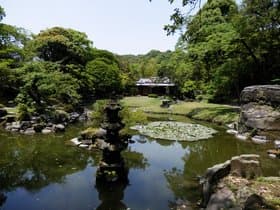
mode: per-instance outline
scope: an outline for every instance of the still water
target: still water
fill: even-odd
[[[114,186],[110,189],[101,186],[97,187],[95,177],[96,169],[101,156],[100,152],[88,151],[67,145],[67,141],[77,135],[87,125],[76,125],[69,128],[66,133],[60,134],[26,136],[8,133],[2,130],[0,132],[0,209],[11,210],[52,210],[56,209],[75,210],[85,210],[89,209],[114,210],[126,209],[137,210],[169,210],[173,203],[179,200],[187,201],[195,208],[195,204],[199,199],[198,177],[202,175],[208,167],[225,161],[233,156],[246,153],[255,153],[261,155],[261,162],[264,175],[280,176],[280,161],[268,159],[266,151],[272,145],[258,145],[237,140],[233,136],[226,134],[223,128],[214,126],[219,132],[211,139],[195,142],[181,142],[163,141],[148,139],[136,133],[133,137],[135,143],[131,143],[123,155],[129,170],[128,177],[129,183],[126,185]],[[180,121],[190,121],[182,117],[173,117]],[[156,115],[149,118],[153,120],[159,120]],[[170,120],[170,115],[165,117]],[[144,144],[143,139],[147,140]]]

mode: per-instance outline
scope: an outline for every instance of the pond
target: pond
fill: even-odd
[[[97,187],[95,177],[97,166],[101,157],[99,152],[92,152],[67,145],[68,140],[76,136],[87,125],[76,125],[69,128],[66,133],[58,134],[26,136],[8,133],[4,131],[0,131],[0,209],[13,210],[61,209],[74,210],[100,209],[105,210],[111,209],[152,210],[167,210],[178,200],[189,201],[195,210],[195,204],[199,199],[198,177],[202,175],[208,167],[225,161],[233,156],[246,153],[256,153],[261,155],[264,175],[280,176],[280,161],[269,159],[266,154],[269,145],[256,145],[251,143],[240,141],[225,132],[223,128],[210,125],[219,132],[212,138],[195,142],[178,142],[149,139],[136,133],[133,137],[135,143],[129,145],[128,149],[123,154],[129,170],[128,174],[129,184],[109,189],[102,186]],[[184,122],[190,122],[190,120],[179,116],[150,115],[150,120],[176,120]],[[210,126],[208,123],[202,125]]]

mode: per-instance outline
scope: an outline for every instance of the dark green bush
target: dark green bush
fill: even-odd
[[[26,121],[30,120],[32,115],[30,110],[28,109],[27,105],[23,104],[18,104],[17,109],[18,107],[17,118],[20,121]]]

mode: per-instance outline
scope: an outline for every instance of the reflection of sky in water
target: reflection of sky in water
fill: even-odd
[[[173,192],[169,189],[164,176],[164,170],[170,170],[175,166],[178,168],[182,169],[184,165],[183,157],[188,149],[182,149],[182,147],[179,143],[171,142],[171,144],[167,146],[163,146],[154,141],[143,144],[137,142],[130,145],[131,151],[141,152],[144,157],[148,159],[148,166],[144,169],[130,169],[129,174],[129,179],[130,185],[125,189],[124,198],[123,200],[127,207],[138,210],[145,209],[168,209],[168,201],[174,199]],[[91,209],[95,209],[101,202],[98,197],[98,193],[95,187],[95,179],[96,167],[88,165],[85,169],[79,172],[67,175],[62,183],[52,183],[45,187],[33,192],[20,188],[6,194],[7,199],[2,209],[22,210],[22,207],[32,210],[39,209]],[[28,170],[23,175],[27,178],[34,175]]]
[[[87,168],[80,172],[69,175],[67,175],[64,182],[59,184],[56,183],[50,184],[37,192],[29,192],[22,188],[19,188],[13,192],[7,193],[7,200],[3,209],[21,210],[26,209],[30,210],[34,209],[66,209],[64,210],[73,209],[94,209],[99,205],[98,194],[94,188],[95,176],[95,168],[88,166]]]
[[[131,185],[126,189],[125,198],[125,204],[132,209],[168,209],[168,200],[173,200],[173,194],[171,190],[169,190],[164,175],[164,170],[171,170],[175,166],[181,169],[184,165],[183,161],[181,158],[185,152],[182,148],[180,144],[176,143],[169,146],[164,146],[164,150],[156,141],[152,141],[154,142],[144,144],[136,143],[132,147],[137,151],[141,151],[148,160],[150,166],[143,171],[135,170],[130,170],[129,174],[129,178]]]

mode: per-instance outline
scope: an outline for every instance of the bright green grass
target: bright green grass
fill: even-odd
[[[144,96],[138,96],[136,97],[126,97],[121,101],[124,106],[132,108],[138,108],[146,112],[157,113],[168,114],[181,115],[185,115],[191,118],[199,120],[203,120],[213,122],[220,124],[228,123],[232,122],[237,121],[238,117],[238,112],[237,108],[226,105],[213,104],[201,102],[181,102],[172,105],[168,108],[160,108],[161,100],[158,98],[151,98]]]

